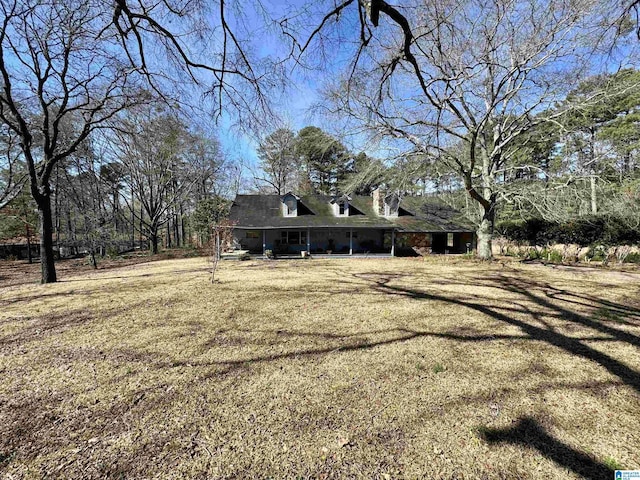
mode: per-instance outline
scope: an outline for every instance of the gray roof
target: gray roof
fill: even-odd
[[[350,215],[343,217],[334,216],[331,202],[333,196],[317,195],[299,196],[298,217],[283,217],[281,205],[282,197],[278,195],[238,195],[231,206],[230,219],[238,229],[271,229],[312,227],[317,228],[341,227],[348,228],[378,228],[393,229],[403,232],[474,232],[473,226],[463,218],[462,214],[433,197],[404,197],[400,204],[400,215],[395,218],[379,216],[374,212],[372,196],[352,196],[349,205]]]

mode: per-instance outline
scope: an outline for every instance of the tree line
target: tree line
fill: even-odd
[[[278,128],[262,137],[257,150],[258,168],[253,174],[255,190],[260,193],[270,193],[282,195],[290,191],[301,194],[318,194],[329,195],[342,194],[369,195],[376,188],[382,186],[405,195],[426,194],[438,180],[432,174],[423,158],[416,155],[409,155],[390,161],[370,155],[363,151],[355,152],[347,148],[338,137],[314,126],[306,126],[296,133],[289,128]]]
[[[291,191],[301,194],[335,194],[344,190],[348,184],[353,183],[358,190],[367,192],[378,179],[376,175],[367,182],[354,182],[355,176],[364,172],[376,170],[381,161],[366,155],[363,151],[355,155],[348,150],[342,142],[330,134],[315,126],[306,126],[296,133],[288,128],[279,128],[264,136],[257,150],[259,171],[253,173],[258,192],[273,193],[281,195]]]
[[[155,106],[141,106],[121,112],[113,129],[88,136],[74,152],[57,162],[51,173],[50,187],[52,208],[51,215],[53,239],[61,255],[75,255],[86,251],[95,267],[96,256],[143,247],[157,254],[161,237],[167,247],[197,244],[207,240],[209,222],[202,219],[224,214],[228,200],[237,184],[238,173],[226,158],[216,137],[190,128],[175,112]],[[25,236],[28,242],[38,232],[37,205],[25,189],[9,205],[0,217],[0,234],[6,237]]]
[[[496,211],[496,221],[510,225],[511,236],[515,225],[538,223],[564,224],[579,221],[600,225],[604,222],[610,230],[620,228],[635,231],[640,225],[640,71],[625,69],[614,73],[590,77],[573,89],[551,109],[538,113],[541,118],[553,118],[553,121],[540,122],[523,137],[511,162],[506,162],[497,179],[495,189],[502,198]],[[472,217],[478,214],[467,200],[461,183],[451,171],[443,174],[447,188],[440,190],[442,196]]]
[[[572,89],[552,107],[536,113],[535,125],[528,129],[495,173],[493,188],[496,194],[495,219],[497,223],[511,222],[511,231],[519,220],[543,220],[547,222],[569,222],[579,219],[599,225],[604,221],[635,231],[640,225],[640,72],[633,69],[624,69],[613,73],[589,77]],[[421,154],[415,152],[387,162],[362,153],[353,154],[333,136],[315,127],[305,127],[296,134],[289,129],[278,129],[265,137],[258,150],[261,172],[255,177],[262,182],[261,190],[281,194],[291,190],[305,193],[370,193],[372,188],[382,185],[404,195],[436,195],[466,213],[470,220],[476,220],[480,213],[477,204],[471,202],[463,178],[443,160],[443,153]],[[456,142],[447,152],[447,156],[465,148],[464,142]],[[493,120],[487,127],[490,131],[498,120]],[[493,142],[487,132],[486,142]]]

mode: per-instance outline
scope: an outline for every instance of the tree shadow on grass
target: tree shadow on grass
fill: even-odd
[[[101,282],[105,280],[133,280],[137,278],[149,278],[156,277],[165,278],[169,275],[179,275],[191,273],[197,273],[197,275],[187,278],[181,278],[181,281],[200,278],[203,273],[210,273],[210,267],[201,267],[203,268],[181,269],[170,271],[151,272],[132,274],[124,273],[121,275],[104,276],[100,274],[105,270],[96,270],[85,272],[88,273],[93,273],[96,275],[88,278],[78,278],[62,279],[57,283],[92,283]],[[126,272],[130,271],[130,265],[120,267],[117,267],[122,269]],[[165,283],[173,283],[177,280],[173,279]],[[115,270],[116,267],[110,267],[109,270]]]
[[[539,321],[539,315],[528,308],[517,308],[517,303],[511,302],[509,307],[490,305],[448,294],[422,291],[412,288],[390,284],[392,278],[382,275],[375,279],[354,275],[358,279],[370,282],[371,287],[380,293],[419,300],[425,300],[441,302],[468,308],[505,324],[517,327],[530,339],[540,341],[559,348],[570,354],[592,361],[603,367],[640,394],[640,373],[619,360],[588,345],[585,340],[567,335],[559,331],[551,325]],[[524,300],[532,303],[545,311],[545,315],[565,320],[577,325],[594,330],[611,337],[615,341],[623,342],[636,347],[640,346],[640,337],[632,333],[616,328],[593,319],[568,307],[554,303],[545,295],[537,295],[534,290],[544,290],[548,285],[504,275],[492,276],[483,286],[491,286],[517,294]],[[616,306],[628,316],[637,315],[640,311],[626,306],[607,301],[606,305],[610,308]],[[533,321],[529,322],[520,318],[515,313],[529,315]],[[592,304],[597,306],[599,301],[594,298]],[[470,285],[461,279],[460,285]],[[572,295],[568,292],[563,291],[565,296]],[[542,327],[535,323],[543,323]]]
[[[28,302],[51,299],[57,299],[65,297],[84,296],[91,295],[97,293],[104,293],[98,289],[94,289],[92,290],[73,290],[66,292],[39,292],[27,295],[19,296],[15,296],[5,299],[0,299],[0,307],[4,307],[20,303],[28,304]]]
[[[617,377],[624,383],[640,393],[640,373],[628,365],[606,353],[592,347],[589,343],[620,342],[636,347],[640,346],[640,337],[633,333],[616,327],[577,311],[576,307],[581,306],[614,310],[627,325],[635,326],[635,319],[640,317],[640,310],[632,306],[619,304],[608,300],[588,297],[552,287],[548,284],[501,274],[486,277],[481,281],[459,277],[446,283],[452,285],[490,287],[516,294],[518,299],[504,302],[494,305],[483,301],[483,297],[447,292],[429,292],[390,283],[402,277],[393,273],[369,272],[351,275],[356,281],[347,281],[348,273],[344,274],[342,290],[345,283],[349,283],[355,288],[369,288],[388,297],[406,297],[411,299],[432,301],[464,307],[475,311],[505,324],[519,328],[521,335],[507,335],[492,333],[459,331],[437,332],[405,328],[396,328],[351,334],[278,330],[243,330],[247,333],[261,333],[261,345],[273,345],[278,343],[277,337],[315,337],[324,344],[308,348],[240,359],[218,360],[209,364],[230,366],[273,361],[281,359],[323,355],[331,353],[370,349],[379,346],[406,342],[421,337],[441,338],[461,342],[477,342],[503,340],[526,341],[540,341],[559,348],[572,355],[595,362]],[[597,334],[571,335],[562,332],[552,321],[568,322],[578,328],[591,330]],[[229,346],[222,339],[213,338],[201,344],[203,351],[216,347]],[[234,338],[231,344],[252,344],[252,339]],[[263,338],[265,334],[276,338],[270,342]],[[384,338],[370,339],[371,335],[384,335]],[[187,363],[204,366],[201,362],[196,361]]]
[[[505,443],[532,448],[562,467],[569,469],[581,477],[590,480],[597,480],[613,478],[614,471],[604,464],[598,462],[589,456],[568,446],[552,436],[532,417],[524,417],[519,420],[517,424],[509,428],[501,429],[494,429],[483,427],[479,429],[480,437],[490,444],[501,444]]]
[[[321,347],[302,349],[268,355],[259,355],[242,359],[211,361],[213,362],[185,361],[171,362],[172,367],[186,364],[203,366],[212,365],[235,365],[267,362],[290,358],[300,358],[318,356],[332,353],[365,350],[392,344],[400,344],[417,338],[435,338],[463,342],[520,341],[528,341],[535,340],[527,335],[497,334],[476,334],[460,331],[450,331],[444,332],[415,330],[409,328],[399,327],[382,330],[374,330],[341,335],[332,333],[299,331],[258,329],[229,329],[219,333],[225,333],[231,330],[236,333],[261,334],[261,339],[241,337],[236,336],[229,338],[212,337],[204,342],[201,347],[202,352],[218,347],[227,347],[231,348],[248,345],[271,346],[278,344],[277,338],[314,338],[324,343]],[[591,341],[606,342],[617,341],[608,337],[577,337],[577,341]],[[370,339],[372,335],[385,337],[376,340]],[[167,362],[157,365],[165,368]]]
[[[32,341],[39,341],[45,338],[53,335],[60,334],[72,328],[84,326],[93,323],[107,320],[128,312],[145,303],[143,302],[123,307],[114,307],[97,312],[88,308],[83,308],[57,313],[52,313],[40,315],[26,319],[12,320],[21,323],[21,328],[15,332],[0,337],[0,348],[4,348],[11,345],[24,345]]]

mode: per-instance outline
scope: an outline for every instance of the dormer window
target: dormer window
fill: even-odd
[[[298,212],[298,198],[294,195],[289,193],[283,197],[283,216],[288,217],[296,217]]]
[[[350,197],[344,195],[340,195],[342,196],[337,196],[332,199],[331,202],[334,211],[334,215],[339,216],[350,216],[350,204],[349,206]]]
[[[285,216],[296,216],[297,214],[297,202],[294,198],[290,198],[284,201],[285,208]]]

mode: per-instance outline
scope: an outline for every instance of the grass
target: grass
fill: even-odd
[[[432,369],[432,370],[434,374],[440,373],[445,371],[445,367],[440,363],[435,363]]]
[[[611,470],[615,471],[616,470],[623,470],[624,468],[616,459],[611,457],[607,457],[604,461],[605,465]]]
[[[640,468],[640,273],[511,263],[486,265],[453,257],[437,257],[428,260],[392,259],[221,262],[215,286],[209,283],[208,263],[204,258],[174,259],[91,271],[63,265],[59,284],[36,285],[37,267],[9,261],[0,266],[0,477],[13,478],[341,478],[522,479],[613,478],[613,467]]]

